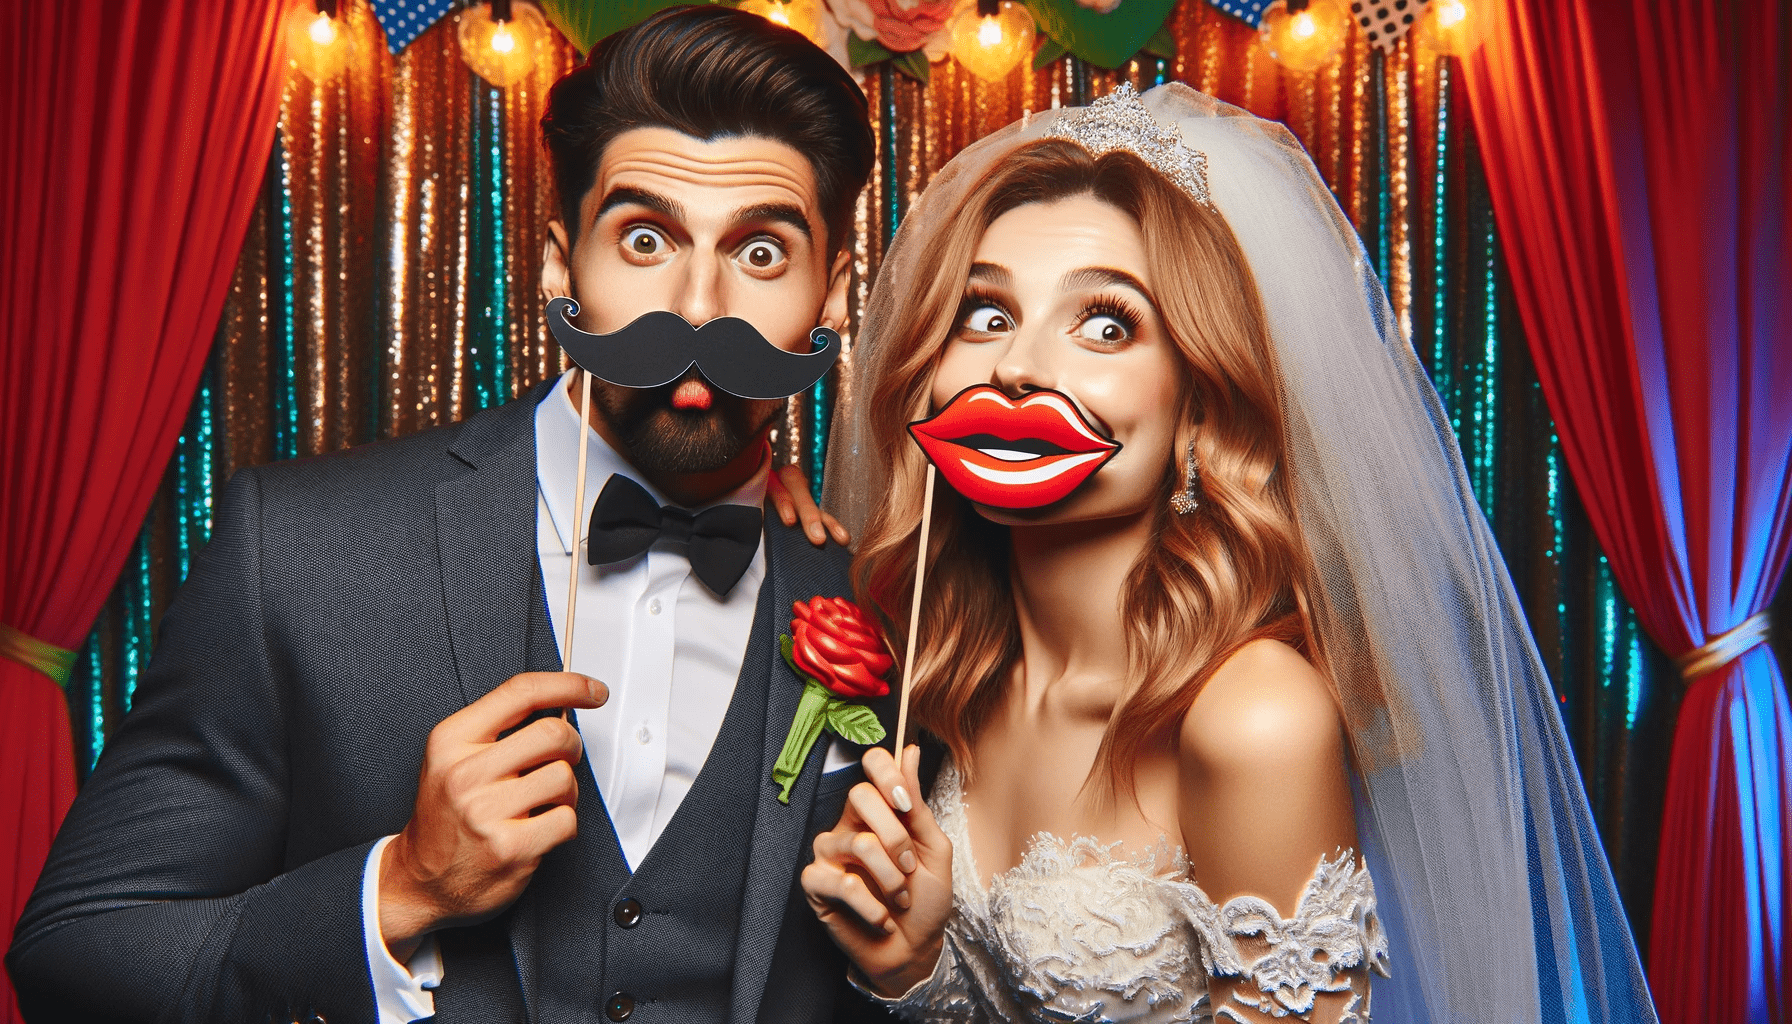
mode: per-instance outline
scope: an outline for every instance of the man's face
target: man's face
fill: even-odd
[[[760,137],[731,137],[703,141],[668,128],[650,127],[620,133],[605,149],[593,186],[581,202],[579,236],[567,257],[564,233],[555,224],[542,279],[545,294],[570,294],[581,304],[577,326],[591,333],[611,333],[651,310],[671,310],[697,326],[724,315],[744,319],[774,344],[789,351],[809,351],[809,331],[819,323],[843,321],[846,279],[844,254],[829,266],[825,225],[809,160],[787,144]],[[655,389],[629,389],[593,379],[593,403],[611,438],[636,467],[651,474],[705,473],[725,467],[770,426],[784,403],[740,399],[714,387],[693,369],[677,381]]]

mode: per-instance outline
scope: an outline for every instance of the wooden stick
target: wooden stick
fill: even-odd
[[[936,470],[932,463],[928,461],[913,594],[906,647],[906,653],[901,682],[901,694],[894,750],[899,771],[903,763],[903,755],[911,687],[911,672],[914,662],[926,564]]]
[[[563,634],[562,671],[571,671],[571,658],[576,617],[576,604],[582,552],[580,543],[583,537],[583,519],[585,515],[588,445],[585,433],[589,428],[589,411],[591,391],[591,374],[581,368],[581,398],[578,437],[579,445],[571,563],[569,578],[567,605]],[[563,709],[562,718],[568,718],[569,712]]]

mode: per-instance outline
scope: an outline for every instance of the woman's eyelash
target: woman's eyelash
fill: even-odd
[[[956,320],[960,325],[975,310],[985,306],[995,308],[1011,320],[1013,319],[1006,304],[992,292],[972,286],[966,290],[956,315]]]
[[[1119,297],[1111,296],[1097,296],[1086,303],[1079,319],[1079,325],[1097,316],[1107,316],[1120,323],[1130,335],[1136,333],[1143,322],[1143,315],[1129,303]]]

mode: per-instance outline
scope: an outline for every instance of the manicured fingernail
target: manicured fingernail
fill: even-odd
[[[906,873],[913,872],[918,864],[914,852],[905,850],[899,857],[899,863],[902,869]]]
[[[897,810],[904,813],[911,811],[913,807],[912,801],[903,786],[897,784],[892,791],[892,801]]]
[[[810,538],[815,542],[822,542],[825,538],[822,528],[818,526],[812,526],[808,531]]]
[[[906,890],[896,892],[895,902],[902,908],[907,909],[911,907],[912,903],[912,898]]]

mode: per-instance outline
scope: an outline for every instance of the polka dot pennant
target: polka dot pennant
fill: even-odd
[[[1427,0],[1352,0],[1350,6],[1352,15],[1364,31],[1367,41],[1385,51],[1392,51],[1398,42],[1416,23]]]
[[[1263,11],[1273,4],[1273,0],[1210,0],[1213,6],[1226,13],[1242,20],[1252,27],[1256,27],[1260,24]]]
[[[445,14],[453,4],[453,0],[370,0],[370,4],[384,31],[389,49],[395,55],[401,52],[408,44]]]

